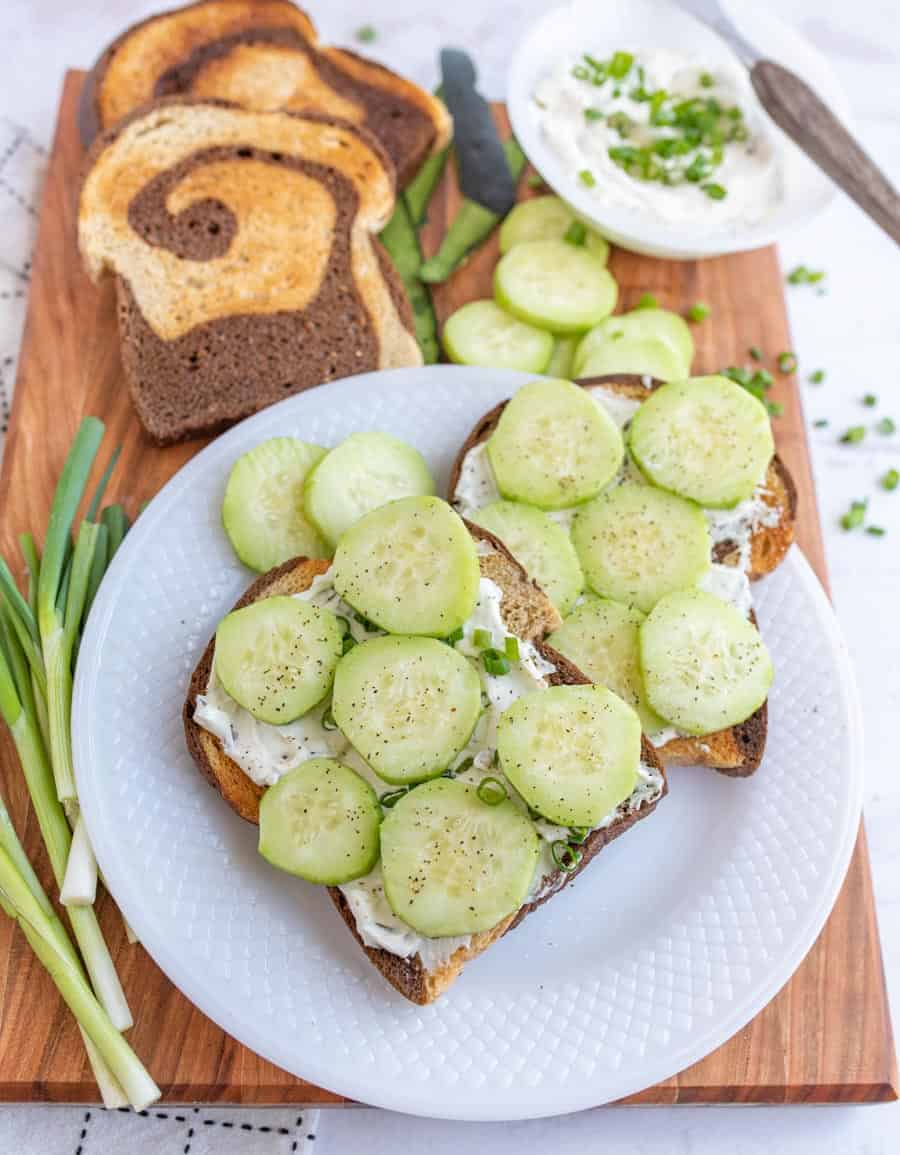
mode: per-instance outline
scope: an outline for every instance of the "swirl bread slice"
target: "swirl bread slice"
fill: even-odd
[[[79,248],[92,280],[115,276],[122,361],[136,411],[149,437],[161,445],[216,432],[267,405],[313,385],[364,371],[421,364],[411,310],[401,282],[376,236],[391,215],[395,201],[393,166],[376,139],[361,128],[311,114],[249,111],[215,101],[169,100],[136,112],[94,141],[81,191],[78,220]]]
[[[660,746],[658,752],[664,765],[699,765],[709,767],[729,776],[746,777],[758,769],[764,753],[767,733],[767,703],[742,723],[703,737],[676,737]],[[762,502],[775,512],[752,529],[747,577],[753,582],[773,571],[780,564],[793,540],[797,505],[796,487],[784,463],[775,455],[769,465],[760,495]],[[453,505],[466,454],[490,437],[506,404],[502,401],[479,420],[463,444],[453,464],[448,485],[448,499]],[[652,381],[648,386],[641,377],[633,375],[611,375],[580,380],[576,383],[587,389],[600,386],[619,395],[639,401],[662,382]],[[715,547],[713,559],[721,564],[739,565],[741,560],[737,541],[724,540]]]
[[[79,118],[85,144],[139,106],[163,96],[185,94],[224,99],[254,110],[286,109],[341,118],[369,130],[379,140],[394,164],[401,187],[408,182],[428,155],[445,147],[451,137],[452,123],[443,103],[420,87],[384,67],[346,50],[320,45],[310,17],[287,0],[202,0],[187,6],[153,16],[127,29],[103,51],[90,73],[83,92]]]
[[[477,956],[580,873],[602,848],[652,812],[667,790],[664,773],[656,752],[646,738],[642,738],[642,762],[660,771],[663,780],[660,794],[648,801],[635,801],[633,807],[624,802],[609,825],[591,832],[582,847],[582,859],[572,872],[557,870],[545,877],[534,897],[490,930],[472,936],[470,943],[457,949],[446,962],[427,970],[418,954],[405,958],[365,945],[349,906],[340,889],[331,886],[328,893],[354,937],[383,977],[410,1001],[420,1004],[431,1003],[451,985],[466,963]],[[548,678],[548,684],[588,684],[582,672],[542,641],[561,621],[554,607],[498,539],[480,527],[467,523],[473,537],[491,548],[479,558],[482,573],[502,588],[501,614],[508,629],[519,638],[534,642],[541,654],[557,668]],[[254,784],[224,752],[220,740],[199,726],[193,719],[198,695],[205,693],[212,667],[215,639],[209,642],[191,678],[183,713],[187,746],[200,771],[242,818],[257,824],[263,788]],[[315,576],[329,569],[329,562],[298,558],[285,563],[254,581],[234,609],[268,596],[298,593],[308,588]]]

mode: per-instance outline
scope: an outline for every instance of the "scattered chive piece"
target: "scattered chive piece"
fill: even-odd
[[[472,636],[473,644],[479,649],[484,649],[492,647],[492,634],[489,630],[479,628],[474,631]]]
[[[813,384],[821,384],[825,379],[826,375],[824,369],[818,369],[809,374],[809,381]]]
[[[568,243],[577,247],[581,247],[585,245],[587,234],[586,226],[580,220],[573,220],[566,231],[563,238]]]
[[[715,83],[714,77],[708,72],[701,72],[699,79],[700,85],[705,88],[713,87]]]
[[[780,373],[785,374],[791,374],[795,372],[797,368],[797,357],[792,351],[785,351],[778,354],[777,365]]]
[[[850,444],[859,443],[865,438],[866,430],[864,426],[859,425],[848,428],[840,439],[841,442]]]
[[[756,361],[762,361],[762,351],[757,345],[749,346],[748,353],[751,358]]]
[[[591,122],[603,119],[605,114],[599,109],[589,107],[584,109],[584,116],[585,120]]]
[[[634,307],[637,309],[654,309],[659,307],[659,303],[656,297],[649,293],[644,293]]]
[[[771,416],[779,416],[783,411],[783,407],[778,403],[768,400],[766,395],[773,383],[773,376],[766,369],[759,369],[752,371],[746,367],[731,366],[721,370],[721,374],[740,385],[753,395],[764,405]]]
[[[486,777],[479,784],[476,790],[476,793],[480,801],[490,806],[494,806],[498,805],[507,799],[508,795],[505,787],[501,781],[494,777]]]
[[[527,184],[530,189],[538,189],[543,187],[544,182],[542,177],[537,173],[533,173],[528,176]]]
[[[896,423],[891,417],[883,417],[877,424],[875,428],[879,434],[887,436],[894,434],[896,431]]]
[[[358,28],[355,33],[356,40],[361,43],[373,43],[377,38],[378,33],[375,27],[371,25],[363,25]]]
[[[567,873],[573,872],[582,861],[582,852],[571,846],[565,841],[557,840],[552,843],[551,852],[553,859],[558,868]]]
[[[379,800],[382,807],[390,809],[395,806],[398,801],[408,793],[408,788],[404,787],[389,791],[380,795]]]
[[[701,185],[702,189],[710,199],[717,200],[723,200],[727,195],[727,190],[720,184],[714,182],[711,182]]]
[[[881,479],[881,484],[882,488],[888,491],[895,491],[900,485],[900,472],[896,469],[892,468],[885,473]]]
[[[505,656],[512,662],[516,662],[520,660],[519,640],[514,636],[507,636],[505,640],[504,647]]]
[[[462,627],[459,627],[446,637],[445,641],[448,645],[453,646],[463,639],[464,633]]]
[[[843,528],[848,531],[860,527],[863,523],[868,502],[864,500],[852,502],[849,510],[840,518],[840,523]]]
[[[870,525],[866,527],[865,533],[874,536],[884,536],[886,532],[885,528],[875,525]]]
[[[872,408],[876,406],[878,401],[877,396],[871,393],[866,393],[862,399],[862,404],[867,407]]]
[[[589,832],[589,827],[570,827],[570,837],[569,842],[581,845],[586,839]]]
[[[698,323],[710,316],[711,310],[709,306],[701,302],[697,302],[690,307],[687,312],[687,317],[691,322]]]
[[[829,423],[828,419],[820,419],[813,422],[814,428],[824,428],[828,427]]]
[[[823,280],[825,275],[824,271],[818,270],[812,270],[803,265],[799,265],[789,272],[786,279],[791,285],[808,284],[817,284]]]
[[[579,172],[578,175],[580,181],[585,187],[592,188],[596,186],[596,180],[593,174],[590,170],[584,169]]]
[[[503,653],[495,649],[485,649],[482,654],[482,660],[486,671],[489,675],[496,676],[502,676],[508,674],[510,669],[510,661]]]
[[[616,51],[613,55],[608,66],[608,71],[609,75],[616,79],[623,79],[631,69],[634,59],[633,54],[622,51]]]

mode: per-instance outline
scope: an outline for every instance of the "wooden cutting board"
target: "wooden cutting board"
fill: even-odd
[[[83,74],[71,72],[66,78],[42,205],[28,312],[11,423],[0,482],[0,548],[7,559],[16,556],[15,534],[27,530],[42,538],[55,482],[80,417],[95,413],[107,423],[110,443],[124,446],[109,492],[133,514],[203,443],[160,450],[143,441],[121,377],[111,288],[96,291],[81,271],[75,245],[75,201],[83,156],[74,117]],[[792,980],[757,1018],[712,1055],[678,1075],[627,1100],[633,1103],[822,1102],[884,1101],[897,1098],[897,1075],[865,838],[862,828],[845,884],[825,929]],[[120,918],[105,894],[99,903],[103,925],[137,1023],[130,1038],[170,1102],[285,1103],[339,1104],[338,1097],[289,1076],[235,1042],[193,1007],[167,980],[141,947],[127,944]],[[750,344],[772,352],[791,348],[775,249],[702,262],[663,262],[615,250],[610,264],[621,290],[620,307],[632,307],[643,292],[653,293],[664,306],[680,311],[699,299],[711,305],[712,319],[696,328],[698,372],[744,361]],[[0,923],[0,1100],[96,1101],[96,1091],[73,1020],[17,930],[5,918]],[[792,380],[781,379],[775,392],[785,411],[775,423],[778,448],[797,481],[800,497],[798,542],[824,583],[827,579],[798,390]],[[0,779],[12,816],[49,888],[49,871],[6,733],[0,739]],[[497,241],[491,240],[435,297],[441,319],[467,300],[489,295]],[[425,238],[427,252],[433,252],[459,199],[451,173],[435,196]],[[508,131],[505,115],[497,108],[498,123]]]

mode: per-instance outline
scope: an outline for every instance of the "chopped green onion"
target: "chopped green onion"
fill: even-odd
[[[865,438],[866,430],[865,426],[857,425],[847,429],[845,433],[841,436],[840,441],[844,443],[852,444],[860,442]]]
[[[382,793],[379,797],[379,801],[382,807],[389,809],[394,807],[409,791],[409,787],[403,787]]]
[[[824,271],[814,271],[802,265],[798,265],[788,273],[786,280],[792,285],[807,284],[816,284],[820,282],[824,279],[825,275]]]
[[[708,72],[703,71],[700,75],[699,80],[700,86],[706,88],[713,87],[715,84],[715,78]]]
[[[780,352],[777,358],[777,363],[780,374],[791,374],[795,372],[797,367],[797,359],[795,353],[788,351]]]
[[[865,407],[873,408],[878,404],[878,399],[876,395],[871,393],[867,393],[862,397],[861,402]]]
[[[490,806],[498,805],[507,799],[508,795],[504,784],[498,779],[494,777],[486,777],[479,784],[476,791],[479,800]]]
[[[333,715],[331,705],[324,710],[321,720],[322,727],[325,731],[332,732],[336,731],[338,727]]]
[[[874,525],[870,525],[866,527],[865,533],[874,536],[885,536],[886,530],[882,527]]]
[[[506,657],[512,662],[518,662],[520,658],[519,640],[514,636],[507,636],[504,643],[504,652]]]
[[[557,840],[551,844],[551,855],[557,867],[567,873],[573,872],[580,865],[583,856],[581,851],[571,846],[565,840]]]
[[[502,653],[495,649],[488,649],[482,652],[482,660],[486,671],[489,675],[496,676],[502,676],[508,674],[511,668],[509,659]]]
[[[819,419],[815,421],[814,420],[813,424],[815,428],[824,428],[828,427],[829,423],[828,419]]]
[[[634,59],[633,54],[622,51],[615,51],[608,65],[608,71],[609,75],[616,79],[623,79],[631,69]]]
[[[823,369],[818,369],[809,374],[809,382],[813,384],[820,384],[825,380],[826,374]]]
[[[697,323],[701,322],[710,315],[711,311],[709,306],[701,302],[697,302],[687,310],[687,318],[692,322]]]
[[[356,40],[361,43],[373,43],[377,38],[378,33],[375,27],[371,25],[365,25],[358,27],[355,33]]]
[[[727,195],[727,190],[720,184],[712,182],[701,185],[702,189],[710,199],[717,200],[723,200]]]
[[[875,427],[878,433],[882,435],[893,435],[896,431],[896,423],[891,417],[885,417],[880,420]]]
[[[481,628],[473,630],[472,640],[475,647],[481,650],[492,647],[493,642],[492,633],[488,630]]]
[[[900,472],[896,469],[892,468],[885,473],[881,479],[881,484],[882,488],[888,491],[895,491],[900,485]]]
[[[590,832],[590,828],[586,827],[570,827],[570,835],[569,842],[580,845],[584,843],[587,837]]]
[[[563,240],[572,245],[578,247],[584,246],[587,238],[587,230],[585,225],[579,220],[574,220],[569,226],[564,235]]]
[[[585,187],[592,188],[596,186],[596,179],[590,170],[584,169],[577,174],[580,181]]]
[[[762,351],[757,345],[751,345],[748,350],[749,355],[754,361],[762,361]]]
[[[456,629],[444,639],[447,644],[454,647],[458,642],[462,640],[464,636],[464,632],[461,626]]]
[[[634,307],[636,309],[655,309],[659,307],[659,303],[656,297],[652,294],[644,292]]]
[[[600,120],[604,118],[604,114],[601,110],[591,107],[584,108],[584,116],[585,120],[591,122]]]
[[[844,530],[851,530],[859,527],[863,524],[868,503],[866,499],[852,502],[849,510],[841,517],[840,523]]]

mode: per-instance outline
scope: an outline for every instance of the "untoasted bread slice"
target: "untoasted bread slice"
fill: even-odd
[[[444,105],[427,91],[384,67],[346,50],[320,46],[310,17],[287,0],[202,0],[187,6],[152,16],[126,30],[104,50],[88,77],[82,97],[79,123],[86,143],[138,107],[165,95],[186,94],[225,99],[255,110],[288,109],[337,117],[368,129],[379,139],[395,166],[401,187],[410,180],[428,154],[447,145],[453,125]]]
[[[378,142],[367,132],[336,120],[284,112],[255,113],[219,102],[168,100],[135,113],[94,142],[81,193],[78,222],[80,251],[94,281],[111,272],[116,278],[123,367],[140,421],[151,438],[160,445],[216,432],[273,402],[314,385],[364,371],[422,364],[411,310],[401,282],[375,237],[393,212],[395,197],[393,167]]]
[[[709,767],[729,776],[746,777],[758,769],[764,752],[767,734],[767,702],[763,704],[757,711],[741,724],[703,737],[678,737],[658,747],[657,751],[664,765],[699,765]],[[763,500],[779,512],[778,524],[757,526],[751,540],[750,580],[756,580],[775,569],[785,555],[793,539],[797,497],[795,485],[785,466],[776,454],[768,469]],[[448,488],[448,498],[452,503],[466,453],[490,437],[506,404],[502,401],[480,419],[463,444],[452,466]],[[662,382],[646,385],[639,375],[611,375],[584,379],[576,382],[584,387],[600,386],[639,400]],[[723,564],[738,564],[737,546],[722,542],[722,548],[716,550],[715,560]]]
[[[473,935],[468,946],[460,947],[445,964],[428,971],[417,954],[406,960],[379,948],[366,947],[357,929],[355,919],[339,888],[329,887],[330,897],[370,961],[397,990],[414,1003],[425,1004],[433,1001],[451,985],[467,961],[477,956],[580,873],[603,847],[650,813],[668,790],[663,772],[663,788],[658,798],[620,816],[607,827],[593,831],[582,846],[582,860],[573,872],[557,871],[544,881],[537,896],[488,931]],[[490,544],[492,551],[479,558],[482,573],[502,588],[501,616],[512,634],[534,643],[546,659],[554,664],[556,672],[548,677],[548,684],[586,684],[590,682],[575,666],[542,641],[561,623],[557,611],[497,538],[480,527],[466,523],[474,538]],[[188,749],[203,774],[235,811],[249,822],[258,823],[260,799],[263,793],[223,751],[220,740],[198,726],[193,717],[197,696],[205,691],[212,666],[215,639],[211,639],[192,676],[183,712]],[[263,597],[301,592],[309,586],[315,576],[329,568],[329,562],[299,558],[288,562],[257,579],[236,605],[236,609]],[[642,762],[663,771],[652,744],[642,738]]]

